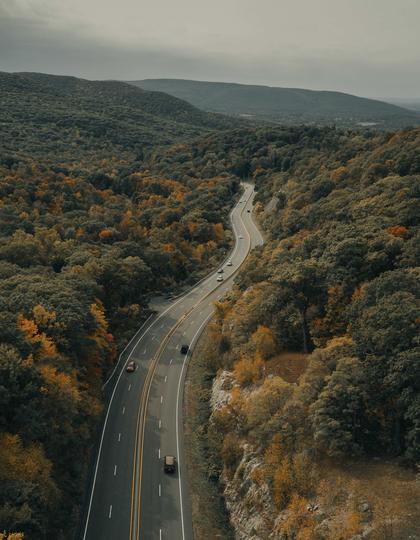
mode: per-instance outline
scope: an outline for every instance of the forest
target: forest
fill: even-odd
[[[206,356],[210,379],[223,370],[232,376],[232,398],[208,423],[209,448],[214,464],[210,477],[234,476],[242,458],[245,443],[253,445],[266,462],[255,476],[266,482],[278,511],[306,504],[314,489],[313,474],[320,456],[333,460],[387,455],[410,467],[419,460],[420,415],[418,330],[419,310],[418,288],[420,131],[416,128],[395,133],[357,132],[311,127],[249,127],[198,110],[175,98],[143,91],[121,83],[93,83],[72,78],[1,74],[2,106],[0,166],[0,529],[31,540],[70,539],[79,519],[90,453],[103,408],[102,384],[124,344],[149,314],[148,297],[195,281],[223,258],[233,242],[227,217],[242,179],[252,179],[258,188],[256,214],[268,242],[251,255],[230,297],[216,306],[216,316],[210,330],[215,347]],[[290,525],[292,538],[313,525],[304,521]]]
[[[72,538],[79,519],[90,455],[105,400],[100,388],[124,345],[150,313],[148,305],[149,296],[195,282],[224,256],[232,242],[227,216],[240,181],[233,175],[208,176],[204,179],[182,177],[176,179],[153,172],[143,156],[163,142],[173,144],[167,156],[183,151],[178,139],[207,131],[199,123],[219,121],[176,99],[138,90],[121,83],[120,89],[104,84],[102,106],[95,94],[101,85],[69,78],[38,76],[0,76],[3,104],[8,114],[2,117],[0,163],[0,531],[23,533],[26,539]],[[130,124],[122,124],[122,97],[127,89],[125,111],[135,113],[136,103],[145,119]],[[156,125],[150,132],[151,107],[154,111]],[[178,113],[186,120],[185,132]],[[19,107],[25,99],[25,116]],[[68,84],[75,87],[70,94]],[[100,116],[102,128],[97,123]]]
[[[260,538],[303,539],[347,539],[374,525],[370,538],[407,538],[419,532],[418,511],[410,509],[420,495],[414,481],[404,485],[405,501],[388,513],[396,520],[392,525],[382,516],[389,511],[385,495],[370,516],[374,487],[368,483],[360,502],[348,496],[349,486],[338,488],[325,479],[335,470],[336,482],[344,463],[348,468],[366,466],[364,473],[382,464],[397,465],[397,472],[415,470],[420,458],[420,351],[418,342],[420,314],[419,262],[420,130],[408,130],[391,134],[358,133],[306,127],[274,130],[241,131],[209,139],[196,152],[213,160],[205,167],[226,168],[254,179],[257,187],[256,217],[266,234],[266,245],[253,251],[237,279],[234,293],[216,305],[216,316],[209,329],[201,363],[206,365],[201,392],[201,421],[207,425],[202,451],[208,453],[208,481],[218,481],[232,510],[237,538],[245,538],[253,532]],[[255,521],[255,507],[264,515],[252,531],[246,527]],[[390,499],[398,500],[399,494],[392,483]],[[326,520],[325,509],[328,504],[336,510]],[[254,509],[247,519],[246,508]]]

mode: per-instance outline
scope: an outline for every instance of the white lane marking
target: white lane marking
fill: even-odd
[[[143,355],[145,355],[147,351],[146,347],[143,352]]]
[[[179,348],[179,344],[176,345],[176,350],[180,349]]]
[[[161,396],[160,399],[161,405],[163,402],[163,396]]]
[[[172,364],[173,360],[174,359],[170,359],[169,364]]]
[[[128,389],[129,392],[131,389],[131,384],[129,384]]]
[[[161,456],[161,451],[159,447],[158,452],[158,457],[160,460]]]
[[[187,359],[191,353],[192,348],[194,347],[195,341],[201,332],[203,328],[207,323],[213,315],[213,311],[203,322],[198,329],[193,337],[191,341],[190,348],[188,352],[185,356],[183,362],[181,372],[180,372],[177,390],[176,407],[176,438],[177,446],[178,466],[179,490],[181,515],[181,519],[182,539],[185,540],[184,517],[182,492],[181,469],[180,451],[179,436],[179,418],[180,396],[180,390]]]
[[[160,529],[159,532],[159,540],[162,540],[162,529]]]
[[[183,333],[183,336],[187,335],[186,334],[185,330]]]
[[[157,425],[159,425],[159,429],[161,429],[162,422],[160,418],[159,420],[159,424]]]
[[[122,413],[124,416],[125,412],[125,405],[122,409]]]
[[[161,484],[159,484],[159,497],[161,497]]]
[[[108,518],[111,519],[112,513],[112,505],[110,505],[109,511]]]
[[[114,465],[114,476],[116,476],[117,470],[117,465]]]
[[[98,472],[101,457],[104,438],[109,416],[115,393],[124,371],[122,368],[115,384],[109,401],[102,431],[99,448],[96,461],[92,487],[90,495],[88,509],[83,536],[83,540],[86,540],[89,522]],[[208,279],[210,285],[215,273],[215,271],[209,275],[204,277],[194,285],[181,297],[168,307],[152,321],[137,340],[136,344],[132,349],[127,358],[124,366],[129,362],[136,347],[151,328],[167,313],[177,305],[182,306],[187,297],[192,293],[197,291],[197,287]],[[229,258],[234,258],[235,254],[239,247],[238,236],[234,221],[234,214],[235,210],[239,211],[240,218],[241,211],[238,203],[231,211],[229,217],[235,236],[235,244],[234,249]],[[133,337],[127,345],[127,347],[145,325],[149,319],[147,319]],[[110,377],[105,384],[107,384],[114,374],[112,373]],[[117,370],[118,362],[114,369]],[[251,190],[251,197],[254,190]]]
[[[167,375],[165,375],[164,381],[166,384],[167,380]]]
[[[122,441],[121,440],[121,433],[119,433],[118,436],[118,442]]]

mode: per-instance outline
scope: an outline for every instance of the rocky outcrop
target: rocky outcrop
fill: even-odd
[[[257,540],[280,539],[281,537],[273,533],[274,523],[273,519],[278,514],[272,502],[267,484],[263,483],[255,483],[253,474],[262,464],[261,458],[250,444],[244,443],[242,447],[243,451],[243,456],[233,476],[224,470],[221,480],[224,486],[224,494],[226,506],[229,512],[230,520],[235,531],[235,535],[238,540]],[[224,370],[214,379],[211,398],[211,407],[213,413],[228,404],[231,398],[231,390],[234,384],[234,378],[231,372]]]
[[[273,518],[277,513],[271,499],[268,487],[265,483],[256,484],[253,478],[253,473],[261,466],[262,461],[255,453],[249,444],[245,444],[243,448],[243,457],[232,479],[225,472],[223,476],[225,502],[230,515],[230,520],[233,526],[238,540],[258,540],[280,538],[272,534],[273,526]]]
[[[279,512],[272,499],[269,487],[260,474],[264,465],[263,459],[257,448],[244,440],[241,442],[242,456],[234,471],[224,469],[221,478],[225,503],[228,510],[231,524],[235,532],[235,539],[240,540],[285,540],[290,537],[285,532],[291,514],[289,509]],[[315,499],[308,502],[307,506],[303,510],[304,514],[312,516],[314,540],[334,540],[337,529],[337,517],[333,508],[323,508],[321,502]],[[215,421],[215,413],[230,403],[232,396],[231,391],[236,385],[232,372],[225,370],[219,372],[213,382],[211,398],[211,404],[212,414],[210,418],[210,423]],[[359,534],[350,534],[347,540],[367,540],[372,537],[372,509],[368,502],[361,500],[358,504],[358,512],[361,517],[362,530],[359,529]],[[350,506],[356,507],[351,490],[344,496]],[[252,392],[247,391],[248,397]]]

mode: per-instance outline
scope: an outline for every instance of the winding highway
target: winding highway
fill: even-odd
[[[254,191],[252,184],[242,183],[243,193],[230,216],[236,244],[230,256],[232,266],[223,263],[223,281],[216,281],[219,274],[215,271],[182,296],[161,306],[158,313],[144,324],[129,344],[116,370],[108,382],[108,389],[111,393],[106,413],[80,538],[86,540],[193,540],[192,522],[184,457],[183,424],[183,392],[186,364],[199,335],[213,314],[213,303],[220,298],[231,288],[234,276],[252,248],[262,243],[263,239],[252,218]],[[177,469],[175,474],[165,474],[163,470],[163,458],[166,454],[177,457]],[[134,360],[138,367],[133,374],[124,370],[128,362]],[[189,352],[185,356],[180,350],[183,344],[189,345]]]

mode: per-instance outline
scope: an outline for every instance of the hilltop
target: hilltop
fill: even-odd
[[[88,155],[105,156],[124,150],[142,156],[145,150],[157,145],[171,143],[206,133],[211,130],[232,127],[232,120],[218,115],[206,113],[175,97],[158,92],[146,91],[123,82],[111,81],[91,81],[68,76],[58,76],[35,73],[10,73],[0,72],[0,117],[0,138],[3,142],[1,150],[7,153],[36,156],[49,154],[55,160],[60,156],[76,161]]]
[[[373,125],[380,127],[400,127],[420,124],[420,114],[398,106],[376,100],[359,97],[345,93],[329,91],[315,91],[302,89],[273,87],[231,83],[209,82],[175,79],[148,79],[131,82],[132,84],[147,90],[162,91],[187,101],[200,109],[258,120],[266,120],[290,124],[305,123],[335,124],[340,126]]]

